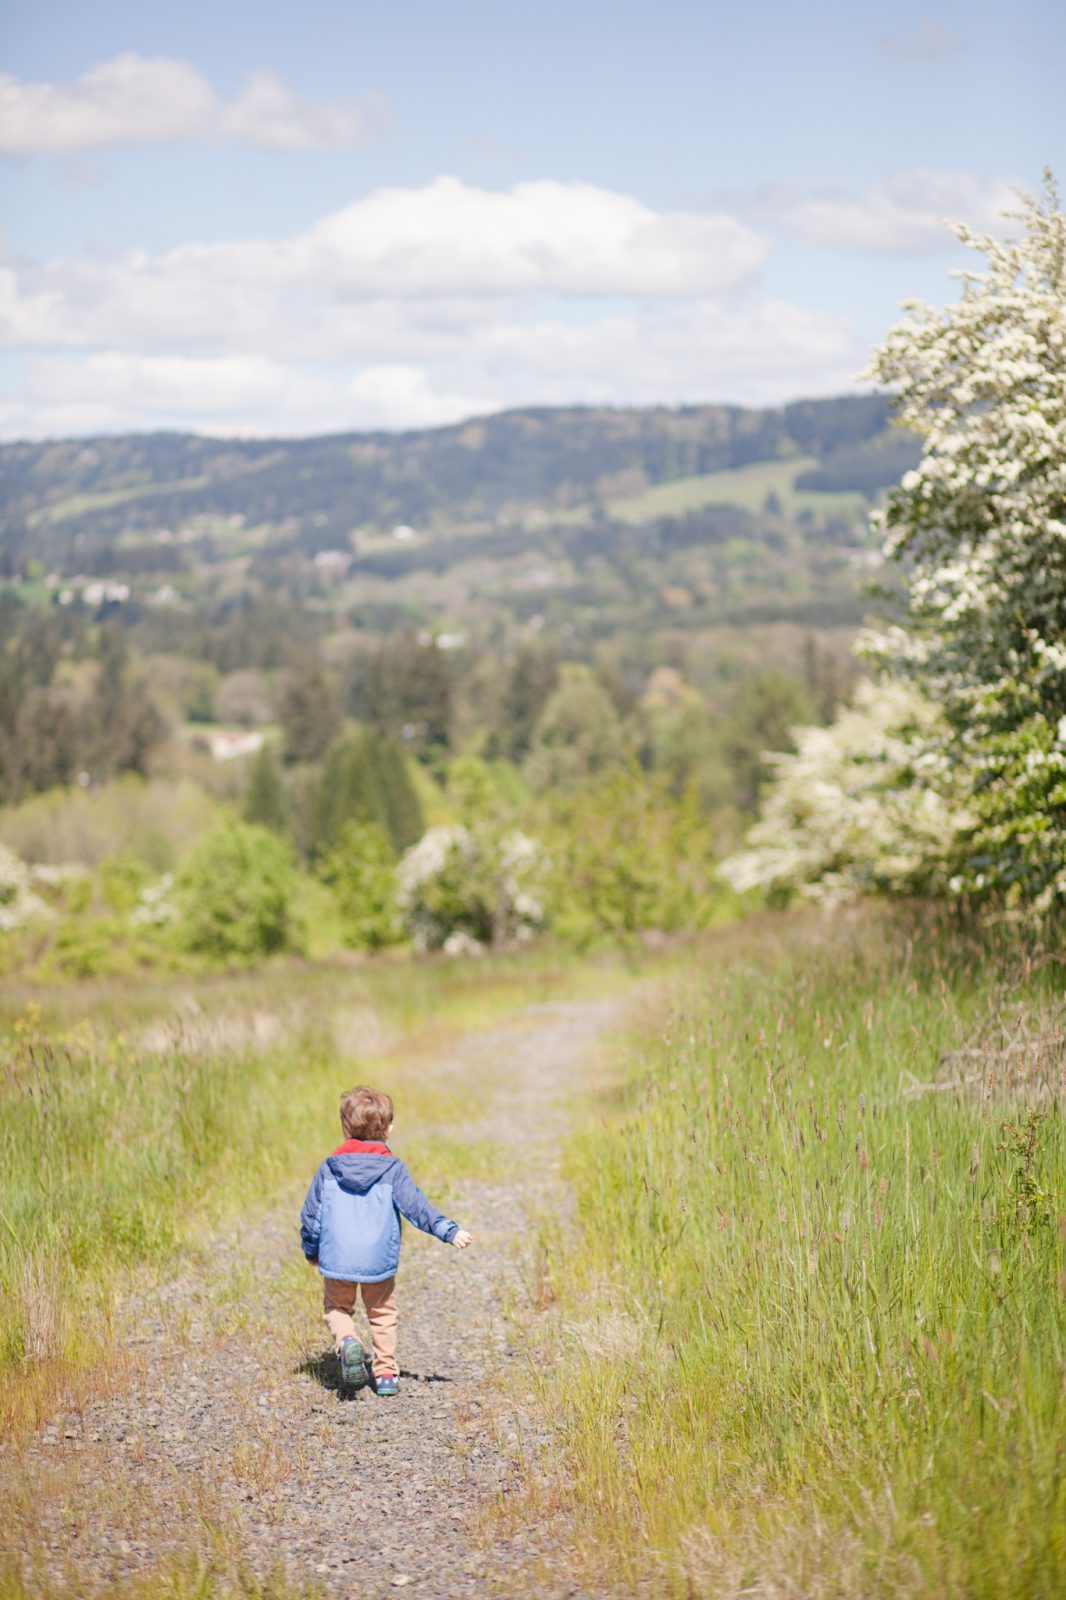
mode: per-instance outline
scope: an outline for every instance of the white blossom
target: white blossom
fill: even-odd
[[[548,864],[542,845],[519,830],[495,831],[484,825],[474,831],[458,825],[433,827],[402,858],[397,871],[397,906],[417,949],[440,949],[453,954],[470,953],[471,944],[480,949],[490,942],[525,943],[541,930],[546,918],[545,905],[537,890]]]
[[[884,553],[904,562],[907,584],[905,623],[865,635],[860,648],[879,667],[916,684],[944,711],[944,727],[929,734],[929,748],[955,768],[956,782],[970,791],[971,832],[960,844],[969,864],[952,876],[959,888],[1004,889],[1043,906],[1066,891],[1066,784],[1051,751],[1062,746],[1066,706],[1066,219],[1049,175],[1043,201],[1023,196],[1017,218],[1025,225],[1020,237],[1000,241],[955,226],[957,238],[987,259],[985,270],[962,273],[962,298],[944,310],[910,300],[905,316],[876,353],[867,375],[895,389],[899,420],[923,437],[922,461],[890,494],[880,521]]]
[[[758,888],[797,893],[824,901],[845,898],[871,889],[904,890],[929,886],[959,829],[969,820],[937,785],[948,781],[943,762],[930,752],[928,741],[941,724],[937,709],[905,683],[859,684],[852,703],[831,726],[794,728],[795,752],[767,756],[775,772],[760,820],[749,833],[746,850],[722,862],[720,872],[739,893]]]
[[[0,843],[0,933],[10,932],[30,922],[51,915],[49,908],[34,889],[35,873],[11,850]]]
[[[145,886],[141,891],[130,919],[133,924],[156,927],[165,926],[177,920],[179,914],[178,909],[172,898],[173,874],[167,873],[154,883]]]

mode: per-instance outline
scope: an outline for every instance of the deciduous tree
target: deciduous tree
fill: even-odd
[[[983,270],[965,271],[960,301],[944,309],[913,301],[875,355],[870,374],[896,389],[899,420],[923,438],[922,460],[889,495],[884,517],[887,554],[903,563],[907,582],[905,612],[900,624],[868,636],[865,650],[885,668],[915,681],[946,715],[949,737],[937,743],[969,790],[975,821],[965,841],[956,886],[979,891],[1012,891],[1042,906],[1066,898],[1066,221],[1050,174],[1042,200],[1024,196],[1017,216],[1024,230],[1011,240],[977,236],[964,226],[953,226],[957,238],[986,260]]]

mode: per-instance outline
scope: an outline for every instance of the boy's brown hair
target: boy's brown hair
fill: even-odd
[[[341,1095],[340,1116],[342,1129],[346,1139],[383,1140],[393,1120],[393,1100],[388,1094],[366,1086],[358,1086]]]

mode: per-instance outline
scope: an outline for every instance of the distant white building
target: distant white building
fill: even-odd
[[[255,754],[261,749],[264,743],[263,733],[256,731],[232,731],[213,733],[209,739],[209,746],[212,757],[217,761],[225,761]]]
[[[453,650],[462,648],[466,642],[465,634],[443,632],[435,635],[428,630],[420,630],[416,636],[419,645],[426,648],[434,646],[441,650]]]
[[[92,581],[86,585],[82,592],[83,601],[89,605],[98,605],[104,603],[125,603],[130,598],[130,588],[126,584],[109,581]]]
[[[401,541],[407,541],[416,537],[416,532],[413,527],[403,524],[394,526],[392,530],[392,537],[396,540]]]
[[[331,548],[318,551],[313,558],[313,564],[317,569],[328,572],[339,573],[346,571],[351,561],[351,555],[344,550]]]

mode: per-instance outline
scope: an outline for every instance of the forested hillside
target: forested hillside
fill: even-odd
[[[887,406],[879,396],[799,403],[764,412],[719,406],[647,410],[558,409],[513,411],[447,428],[401,434],[342,435],[302,440],[216,440],[181,434],[138,435],[40,444],[13,444],[0,449],[3,547],[8,560],[26,552],[64,570],[74,549],[106,548],[106,537],[155,530],[196,516],[243,517],[248,525],[296,521],[308,552],[348,538],[353,528],[411,522],[435,527],[471,517],[505,518],[531,506],[556,511],[611,501],[640,488],[767,461],[813,456],[816,479],[799,487],[871,492],[896,480],[901,462],[916,459],[914,450],[886,433]]]
[[[311,789],[292,775],[321,760],[349,717],[432,763],[471,753],[522,763],[563,669],[590,672],[620,724],[619,743],[680,790],[695,782],[711,815],[730,817],[755,803],[761,749],[781,743],[791,719],[829,715],[855,672],[846,648],[865,611],[868,574],[878,561],[866,524],[877,492],[915,458],[913,440],[890,426],[884,400],[865,396],[755,411],[731,408],[517,411],[427,432],[258,442],[156,434],[4,447],[0,452],[0,798],[10,801],[59,784],[100,783],[122,772],[193,777],[219,788],[219,734],[265,738],[289,771],[298,840],[307,848],[315,831]]]

